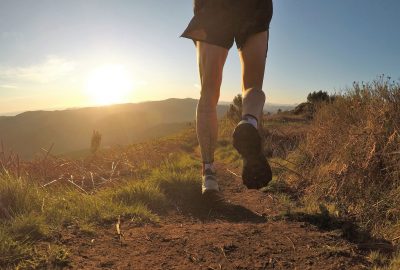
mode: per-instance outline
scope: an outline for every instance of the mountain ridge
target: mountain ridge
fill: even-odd
[[[197,101],[193,99],[167,99],[169,100],[132,104],[123,104],[98,107],[91,107],[67,110],[47,111],[34,111],[26,112],[10,117],[0,117],[0,139],[7,149],[17,153],[24,159],[32,158],[42,148],[47,148],[54,143],[53,154],[58,154],[90,148],[90,141],[93,130],[98,130],[103,136],[102,143],[104,147],[120,144],[127,144],[168,135],[178,131],[194,121]],[[219,105],[217,109],[219,118],[227,112],[228,106]]]
[[[64,108],[44,109],[33,110],[13,112],[8,112],[0,113],[0,119],[14,117],[23,114],[27,113],[42,112],[50,112],[65,111],[85,109],[96,108],[103,108],[124,105],[147,104],[155,103],[160,102],[178,100],[188,100],[198,102],[198,99],[188,98],[170,98],[162,100],[154,100],[132,103],[124,103],[107,105],[95,106],[71,107]],[[264,112],[268,112],[273,113],[279,109],[284,110],[288,110],[292,109],[298,105],[297,103],[291,104],[272,103],[266,102],[264,108]],[[220,101],[217,105],[228,106],[233,102],[227,101]]]

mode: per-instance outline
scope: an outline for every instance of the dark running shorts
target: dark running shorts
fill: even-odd
[[[215,45],[230,49],[235,41],[238,49],[243,48],[248,37],[254,34],[266,31],[268,30],[273,13],[273,5],[272,0],[194,0],[194,16],[185,31],[181,36],[187,38],[191,39],[195,42],[202,41]]]

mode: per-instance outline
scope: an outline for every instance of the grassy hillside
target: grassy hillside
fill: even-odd
[[[353,88],[335,97],[333,102],[320,103],[314,115],[314,119],[305,132],[304,138],[296,149],[287,156],[287,164],[292,170],[286,172],[284,179],[295,189],[302,202],[302,209],[307,212],[325,214],[335,218],[348,220],[360,226],[360,230],[385,239],[396,247],[399,247],[400,239],[400,109],[400,84],[381,77],[372,83],[354,84]],[[389,263],[387,259],[379,254],[372,254],[380,264]],[[386,269],[398,269],[400,259],[393,259],[392,266]]]
[[[138,224],[159,222],[159,215],[174,207],[171,201],[192,201],[199,195],[200,183],[197,176],[201,166],[192,157],[195,140],[194,130],[191,129],[178,135],[134,145],[106,150],[83,160],[75,160],[52,156],[48,156],[20,164],[13,154],[9,156],[0,151],[0,269],[18,267],[22,269],[62,268],[69,265],[69,251],[58,239],[58,235],[68,228],[74,227],[83,235],[95,235],[97,227],[108,226],[119,218]],[[70,175],[64,179],[62,175]]]
[[[146,173],[144,178],[138,179],[130,179],[124,182],[119,182],[118,186],[105,188],[92,194],[85,193],[73,187],[55,188],[49,187],[45,189],[34,183],[21,179],[14,179],[4,176],[0,176],[0,268],[12,268],[16,266],[20,269],[36,269],[66,267],[69,263],[69,251],[57,240],[59,235],[66,227],[74,227],[84,235],[96,235],[96,228],[112,223],[121,218],[137,224],[158,222],[159,218],[156,213],[160,214],[172,207],[170,200],[194,200],[194,196],[199,195],[200,185],[196,177],[199,169],[198,164],[185,157],[176,156],[165,160],[156,170]],[[39,245],[44,242],[50,243],[47,245]],[[186,190],[181,190],[182,186]]]
[[[108,106],[57,111],[44,111],[26,112],[13,117],[0,117],[0,137],[5,147],[14,151],[24,158],[30,158],[42,148],[47,148],[54,143],[52,153],[57,154],[76,151],[89,148],[92,131],[97,129],[102,135],[102,146],[109,146],[118,144],[122,145],[168,135],[184,128],[195,119],[195,109],[198,101],[192,99],[170,99],[162,101]],[[218,106],[218,112],[220,116],[226,111],[226,106]]]
[[[369,84],[355,84],[353,88],[328,102],[317,104],[313,119],[288,112],[265,116],[263,129],[264,149],[273,168],[274,179],[262,192],[247,193],[248,204],[260,206],[259,211],[268,207],[268,223],[274,230],[285,224],[301,223],[306,232],[295,231],[293,235],[305,234],[297,242],[288,238],[290,249],[297,250],[299,243],[316,245],[325,254],[348,257],[355,253],[338,246],[341,238],[356,244],[372,269],[389,270],[399,269],[400,213],[400,197],[399,120],[400,88],[398,84],[383,79]],[[204,204],[200,198],[200,185],[198,151],[194,126],[188,128],[176,135],[126,146],[115,146],[78,159],[44,154],[28,162],[21,162],[16,155],[8,155],[0,150],[0,268],[19,266],[23,268],[64,267],[71,263],[70,251],[60,236],[72,232],[79,236],[99,239],[94,236],[98,230],[114,230],[113,223],[120,219],[136,228],[143,224],[160,224],[162,219],[167,219],[170,212],[182,213],[185,207]],[[229,174],[222,192],[229,192],[228,201],[237,198],[245,200],[242,186],[232,186],[235,179],[240,182],[241,159],[231,144],[231,134],[235,123],[223,117],[220,122],[219,137],[216,159],[224,169],[218,171],[218,176]],[[327,246],[318,242],[309,243],[310,229],[307,224],[312,224],[322,231],[328,231],[330,237],[339,230],[339,237],[332,240],[335,246]],[[189,212],[189,221],[184,227],[194,223],[193,212]],[[173,216],[172,223],[177,221],[182,223],[182,217]],[[234,212],[231,218],[238,218]],[[229,255],[222,252],[225,258]],[[263,200],[271,198],[269,202]]]
[[[318,109],[314,120],[307,133],[306,139],[296,153],[298,166],[306,178],[297,180],[296,184],[304,188],[305,195],[316,202],[323,200],[333,203],[340,214],[353,216],[361,222],[365,228],[392,238],[400,236],[400,125],[400,88],[398,84],[381,79],[370,84],[355,84],[353,89],[340,96],[336,97],[334,102],[322,106]]]
[[[368,235],[383,239],[398,249],[400,242],[400,90],[400,84],[382,77],[371,83],[354,84],[353,88],[333,97],[330,101],[313,104],[315,111],[311,118],[307,115],[296,115],[290,112],[286,112],[265,117],[264,122],[264,149],[274,167],[274,178],[268,189],[277,189],[290,190],[291,196],[299,199],[288,213],[288,218],[312,220],[326,228],[336,223],[346,236],[358,242]],[[391,261],[386,257],[391,255],[372,252],[370,257],[375,261],[378,269],[398,269],[400,260],[398,255]],[[232,148],[228,145],[218,150],[218,158],[222,158],[234,165],[238,158]],[[221,135],[228,138],[234,124],[227,121],[228,128],[221,130]]]

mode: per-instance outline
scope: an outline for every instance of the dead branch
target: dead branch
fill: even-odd
[[[60,178],[58,179],[52,180],[52,181],[41,186],[43,188],[44,188],[58,181],[59,180],[60,180]]]
[[[295,251],[296,250],[294,242],[291,240],[292,239],[287,236],[285,237],[291,242],[293,250]]]
[[[281,164],[277,162],[270,160],[269,162],[278,166],[283,169],[285,169],[285,170],[295,174],[304,180],[309,180],[301,174]]]
[[[67,182],[71,183],[73,185],[86,194],[88,194],[88,192],[84,189],[75,183],[71,180],[67,180]]]
[[[240,176],[234,172],[229,169],[227,169],[228,172],[237,177],[241,179],[241,176]]]

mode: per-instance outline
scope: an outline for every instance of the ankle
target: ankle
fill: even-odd
[[[209,163],[207,163],[203,162],[202,170],[202,174],[205,175],[208,170],[208,172],[212,171],[210,172],[215,173],[215,169],[214,164],[213,162]]]
[[[255,116],[248,114],[247,114],[242,117],[242,120],[246,121],[250,124],[253,125],[257,130],[258,128],[258,120]]]

